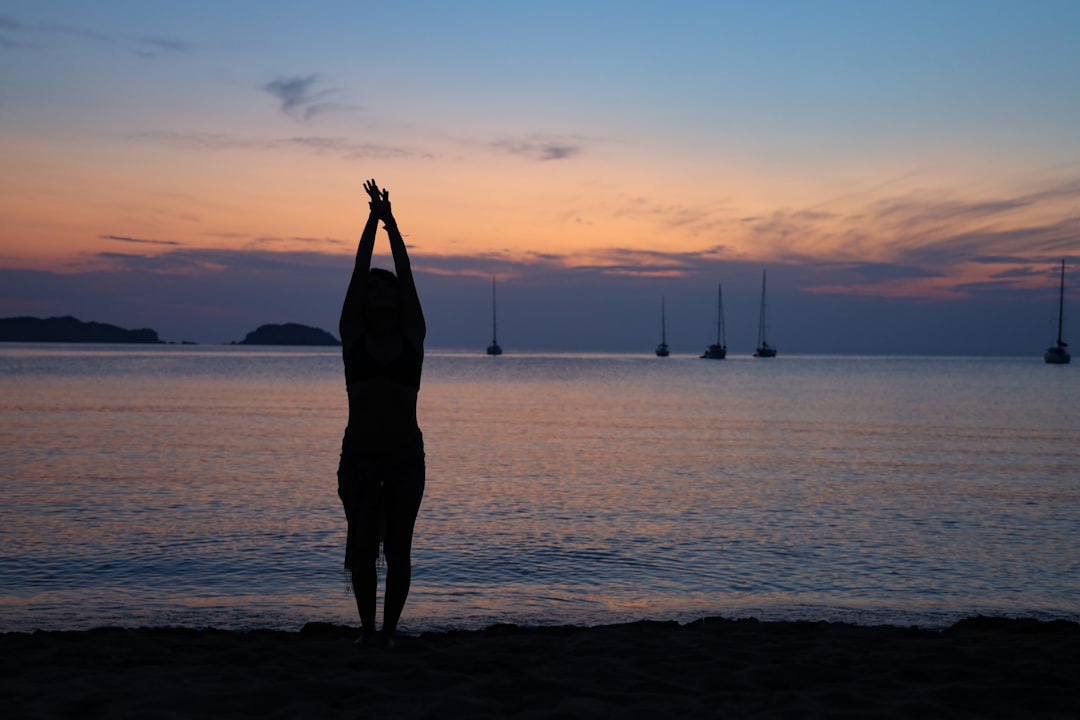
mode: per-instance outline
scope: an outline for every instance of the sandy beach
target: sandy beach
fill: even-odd
[[[710,618],[683,625],[672,622],[645,622],[591,627],[524,628],[512,626],[404,637],[393,649],[354,647],[355,628],[312,623],[298,632],[104,628],[79,632],[8,633],[0,636],[0,705],[6,718],[241,718],[346,718],[369,717],[422,718],[634,718],[687,717],[1080,718],[1080,624],[980,617],[962,621],[943,631],[821,623],[786,623]]]

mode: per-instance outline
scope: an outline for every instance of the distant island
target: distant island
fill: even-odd
[[[331,334],[319,328],[293,323],[283,324],[266,324],[247,334],[244,340],[232,344],[245,345],[293,345],[316,346],[340,346],[341,342]]]
[[[165,344],[153,329],[125,329],[114,325],[92,321],[85,322],[71,316],[44,318],[24,317],[0,318],[0,342],[100,343]],[[322,329],[294,323],[266,324],[247,334],[242,341],[229,343],[233,345],[333,346],[341,346],[341,341]]]
[[[96,322],[83,322],[71,316],[63,316],[44,319],[33,317],[0,318],[0,341],[7,342],[106,343],[163,344],[156,331],[149,329],[128,330],[114,325]]]

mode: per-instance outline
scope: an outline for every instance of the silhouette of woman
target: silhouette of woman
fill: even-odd
[[[345,565],[351,581],[363,632],[357,643],[370,644],[376,639],[375,626],[379,547],[381,543],[386,569],[384,600],[383,639],[391,647],[411,583],[411,549],[414,525],[425,487],[425,460],[423,438],[417,422],[417,399],[421,376],[426,328],[405,245],[392,213],[388,190],[380,190],[373,179],[363,184],[370,197],[370,213],[359,242],[355,264],[343,305],[339,327],[342,343],[349,407],[338,472],[338,493],[344,506],[348,526]],[[380,219],[388,233],[396,274],[370,265]]]

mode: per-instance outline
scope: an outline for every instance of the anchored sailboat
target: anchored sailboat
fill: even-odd
[[[777,353],[777,348],[769,345],[765,339],[766,321],[766,279],[765,270],[763,270],[762,281],[761,306],[760,307],[758,341],[757,348],[754,353],[754,357],[765,358],[775,357]]]
[[[486,352],[489,355],[496,356],[502,354],[502,347],[497,343],[496,322],[496,307],[495,284],[495,278],[493,275],[492,280],[492,324],[493,336],[492,343],[487,347]]]
[[[670,354],[666,340],[665,311],[664,304],[665,300],[662,296],[661,315],[661,342],[656,348],[655,352],[658,357],[666,357]]]
[[[708,359],[725,359],[726,355],[726,346],[722,299],[722,286],[718,284],[718,300],[717,339],[716,343],[710,345],[700,358]]]
[[[1046,363],[1053,364],[1069,364],[1071,357],[1067,350],[1067,343],[1062,340],[1063,312],[1064,284],[1065,260],[1062,258],[1061,267],[1057,339],[1055,345],[1048,348],[1044,354],[1044,359]]]

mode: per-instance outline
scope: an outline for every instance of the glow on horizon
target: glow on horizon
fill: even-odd
[[[1074,77],[1080,65],[1080,6],[1073,3],[953,2],[887,6],[845,1],[748,7],[741,3],[557,3],[537,7],[490,3],[405,2],[393,5],[253,3],[39,3],[17,0],[0,10],[0,161],[0,268],[77,273],[135,256],[154,259],[187,249],[352,255],[366,213],[361,182],[371,176],[387,187],[418,267],[433,273],[488,276],[493,258],[506,276],[527,274],[531,266],[607,268],[611,274],[657,278],[689,273],[700,259],[837,268],[850,264],[920,268],[923,277],[808,276],[802,288],[810,293],[939,299],[963,297],[972,286],[1038,287],[1045,279],[1029,268],[1053,257],[1080,257],[1080,95]],[[22,307],[20,298],[0,298],[0,309]]]

